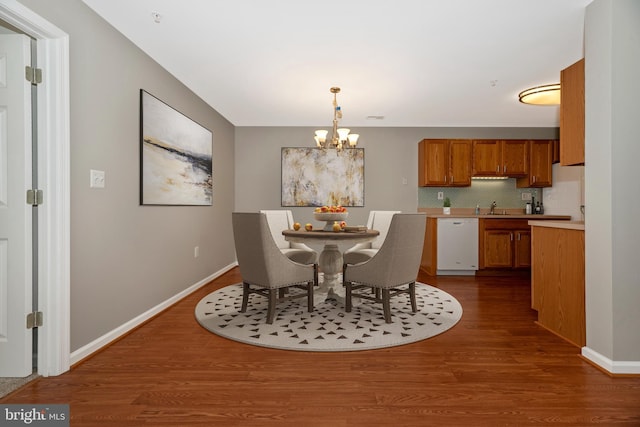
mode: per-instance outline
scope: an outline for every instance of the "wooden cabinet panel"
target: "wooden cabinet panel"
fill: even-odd
[[[421,269],[429,275],[434,276],[437,274],[437,218],[428,217],[426,220],[425,237],[423,245],[423,251],[421,261]]]
[[[499,141],[493,140],[473,140],[472,171],[473,176],[497,176],[501,174],[500,161],[501,163],[501,151]]]
[[[530,268],[531,264],[531,234],[527,219],[481,219],[479,225],[480,233],[479,251],[479,269],[523,269]]]
[[[585,270],[584,231],[534,226],[532,230],[532,307],[538,311],[538,323],[579,347],[583,347],[586,343],[585,308]]]
[[[448,140],[424,140],[419,143],[419,174],[419,186],[445,186],[448,173]]]
[[[507,140],[501,141],[502,149],[502,174],[511,177],[527,175],[529,170],[529,142],[524,140]]]
[[[513,256],[512,243],[513,235],[511,231],[507,230],[487,230],[484,234],[484,245],[483,249],[484,255],[484,268],[511,268],[513,264]]]
[[[585,161],[584,145],[585,133],[585,84],[584,59],[581,60],[561,71],[561,94],[560,117],[560,164],[564,166],[569,165],[582,165]]]
[[[471,186],[471,166],[472,146],[470,141],[466,140],[451,140],[449,143],[449,167],[450,177],[449,184],[455,186]]]
[[[530,230],[518,230],[514,232],[515,236],[514,241],[514,268],[531,268],[531,234]]]
[[[471,186],[471,140],[448,140],[426,139],[419,142],[418,176],[419,186]]]
[[[552,170],[553,148],[553,140],[531,140],[529,143],[529,172],[527,176],[517,179],[516,184],[517,187],[548,187],[552,186]]]
[[[472,171],[472,176],[500,176],[517,177],[527,175],[529,168],[529,142],[526,140],[473,140]]]

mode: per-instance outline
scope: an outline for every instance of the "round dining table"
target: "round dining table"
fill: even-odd
[[[333,232],[335,231],[313,230],[309,231],[303,230],[293,230],[290,229],[281,231],[287,241],[309,244],[310,243],[319,243],[324,245],[323,249],[320,253],[318,263],[320,271],[323,273],[323,279],[320,283],[317,293],[322,294],[326,294],[328,298],[336,297],[343,294],[340,281],[343,265],[343,257],[338,244],[343,243],[348,243],[350,247],[358,243],[367,242],[373,240],[380,234],[377,230],[369,229],[362,231],[349,232],[345,231]]]

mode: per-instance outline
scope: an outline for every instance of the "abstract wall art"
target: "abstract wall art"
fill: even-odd
[[[333,149],[303,148],[290,148],[284,147],[281,153],[282,159],[281,170],[281,203],[282,207],[306,206],[341,205],[347,207],[364,207],[364,148],[338,150]]]
[[[213,185],[213,168],[212,157],[213,145],[212,132],[147,92],[140,89],[140,205],[212,205]]]

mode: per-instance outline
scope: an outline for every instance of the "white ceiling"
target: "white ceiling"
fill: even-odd
[[[585,8],[591,0],[283,0],[82,0],[236,126],[329,126],[332,119],[331,86],[342,87],[338,99],[343,111],[342,126],[426,127],[430,126],[553,127],[559,124],[559,107],[529,106],[518,102],[517,95],[521,90],[542,84],[559,82],[559,71],[583,57],[583,29]],[[160,23],[154,22],[153,13],[161,14]],[[369,116],[385,116],[382,121]]]

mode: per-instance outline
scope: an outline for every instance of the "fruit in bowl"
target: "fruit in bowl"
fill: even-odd
[[[318,221],[345,221],[348,216],[348,212],[314,212],[314,218]]]
[[[319,207],[315,208],[314,213],[314,218],[319,221],[344,221],[348,215],[347,208],[339,205],[332,205],[328,206],[326,205]]]

